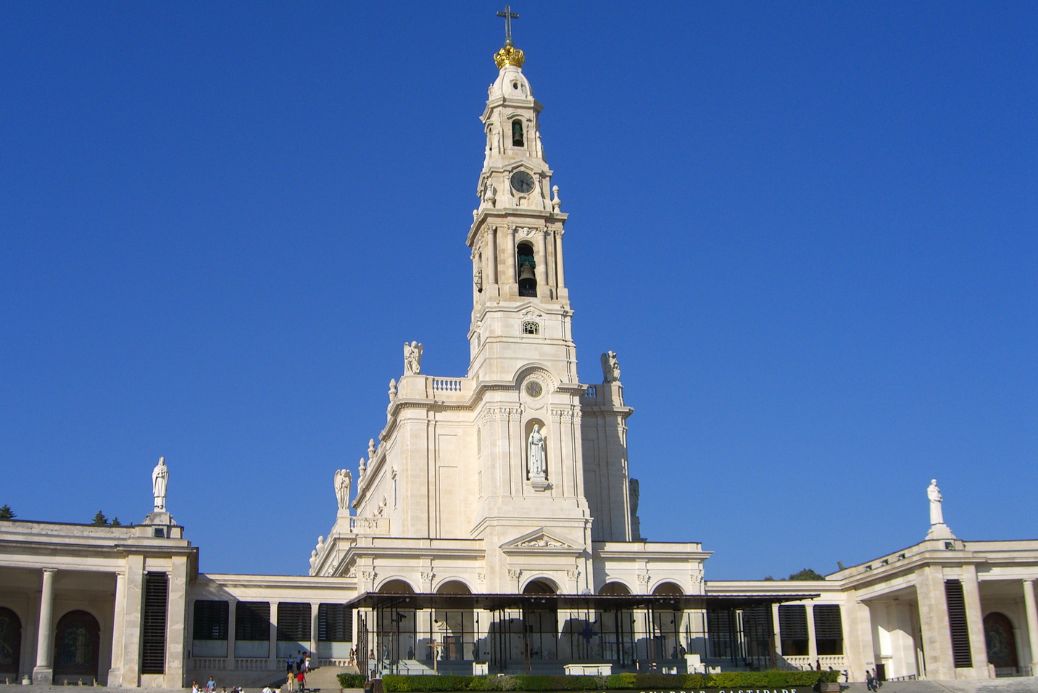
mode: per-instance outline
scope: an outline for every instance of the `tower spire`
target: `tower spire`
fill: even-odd
[[[512,45],[511,26],[511,19],[519,19],[519,14],[511,11],[510,5],[506,4],[505,8],[501,11],[497,11],[497,16],[505,19],[505,31],[506,45]]]
[[[497,12],[497,16],[503,18],[505,22],[505,45],[493,55],[496,64],[499,69],[503,68],[508,65],[521,68],[525,59],[524,52],[514,46],[512,39],[512,20],[519,18],[519,14],[511,10],[510,5],[506,4],[504,9]]]

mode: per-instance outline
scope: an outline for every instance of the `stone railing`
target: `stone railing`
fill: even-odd
[[[243,657],[237,658],[215,657],[192,657],[190,661],[190,669],[197,672],[204,671],[226,671],[230,670],[241,671],[265,671],[277,669],[281,666],[281,660],[266,658],[255,658]]]
[[[462,388],[464,379],[460,378],[443,378],[431,377],[431,384],[433,392],[462,392]]]
[[[811,670],[816,668],[816,660],[823,670],[831,669],[841,671],[846,668],[846,659],[844,655],[820,655],[814,658],[807,656],[789,656],[779,655],[787,668],[801,670]]]

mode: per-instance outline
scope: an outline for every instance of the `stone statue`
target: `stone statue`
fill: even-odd
[[[537,478],[541,479],[545,478],[545,449],[544,438],[539,430],[539,426],[535,424],[529,437],[528,446],[528,471],[530,479]]]
[[[927,495],[929,500],[930,518],[930,525],[936,525],[944,524],[942,507],[943,497],[937,484],[936,479],[932,479],[927,489]]]
[[[319,535],[317,539],[316,548],[319,552],[323,547],[324,545],[324,540],[323,535]]]
[[[489,182],[487,186],[486,192],[485,199],[486,204],[492,208],[496,206],[496,188],[492,182]]]
[[[388,392],[390,401],[394,400],[397,395],[397,384],[395,379],[391,379],[389,382],[389,388]]]
[[[166,493],[169,473],[163,457],[160,457],[159,461],[153,469],[152,476],[154,503],[154,511],[165,511]]]
[[[477,291],[480,292],[483,290],[483,273],[482,268],[477,267],[474,273],[474,283]]]
[[[362,456],[359,461],[358,487],[359,486],[364,477],[366,470],[366,459]]]
[[[640,491],[638,478],[629,478],[629,493],[631,514],[636,515],[638,510]]]
[[[318,553],[316,549],[314,549],[311,554],[309,560],[310,570],[312,574],[318,557]]]
[[[612,351],[602,353],[601,360],[604,382],[619,382],[621,372],[616,352]]]
[[[413,340],[411,343],[404,342],[404,356],[405,374],[420,374],[421,370],[421,361],[423,350],[423,345]]]
[[[337,470],[334,474],[334,488],[338,504],[339,510],[348,512],[349,507],[350,491],[352,479],[352,473],[346,468]]]

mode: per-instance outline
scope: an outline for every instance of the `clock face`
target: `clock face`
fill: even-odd
[[[531,174],[526,171],[521,170],[511,174],[510,183],[514,190],[521,193],[529,193],[533,191],[534,187],[534,180]]]

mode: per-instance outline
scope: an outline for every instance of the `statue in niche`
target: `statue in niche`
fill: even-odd
[[[546,477],[545,452],[545,447],[544,438],[539,429],[539,425],[535,424],[528,440],[528,474],[531,479],[536,478],[542,479]]]
[[[602,353],[601,360],[604,382],[619,382],[621,371],[616,352],[612,351]]]
[[[408,343],[404,342],[404,358],[405,374],[420,374],[421,370],[421,361],[423,350],[423,345],[415,341]]]
[[[389,386],[388,393],[390,401],[394,400],[397,395],[397,384],[395,379],[391,379],[389,382]]]
[[[154,511],[165,511],[166,494],[169,472],[162,456],[153,469],[152,476],[154,503]]]
[[[943,497],[937,484],[936,479],[932,479],[927,489],[927,495],[929,500],[930,520],[931,525],[935,525],[944,524],[942,507]]]
[[[474,284],[476,288],[477,292],[482,292],[483,288],[483,272],[481,267],[476,267],[474,274]]]
[[[352,473],[347,469],[339,469],[334,474],[334,487],[339,509],[348,512],[349,507],[350,491],[352,479]]]
[[[492,182],[488,182],[486,190],[485,199],[486,204],[493,209],[496,205],[496,188]]]
[[[628,482],[629,484],[629,493],[631,513],[633,515],[637,515],[640,493],[639,481],[635,478],[630,478]]]

